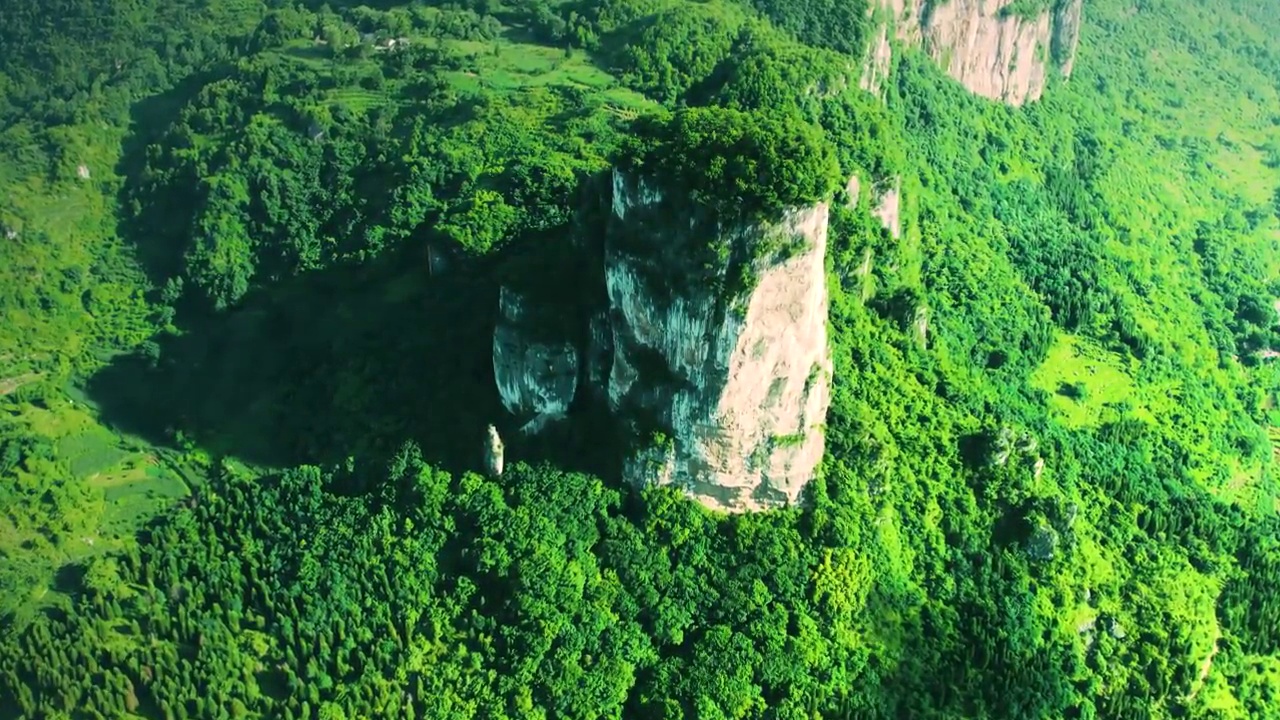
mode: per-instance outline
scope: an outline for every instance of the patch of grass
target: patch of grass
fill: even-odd
[[[806,437],[803,432],[784,435],[777,435],[773,436],[772,441],[774,446],[780,448],[786,448],[797,447],[801,445],[805,442]]]
[[[1114,406],[1133,398],[1134,390],[1133,380],[1124,368],[1122,359],[1093,342],[1073,335],[1059,335],[1045,360],[1032,376],[1032,385],[1050,394],[1049,407],[1069,428],[1094,427],[1106,417]]]
[[[73,475],[77,477],[88,478],[115,466],[128,456],[127,452],[119,447],[117,438],[103,428],[98,427],[89,432],[69,437],[59,443],[57,449],[59,456],[67,462]]]
[[[181,478],[161,464],[155,455],[132,455],[111,472],[96,476],[89,484],[102,490],[104,502],[102,521],[102,526],[107,532],[122,535],[134,533],[153,517],[187,494],[189,489]]]
[[[447,74],[456,91],[473,92],[482,89],[501,92],[510,92],[529,87],[550,86],[564,86],[603,92],[602,98],[605,102],[632,108],[652,107],[653,103],[641,94],[626,88],[611,74],[593,63],[589,56],[579,50],[567,55],[562,49],[505,40],[488,42],[468,41],[445,41],[442,46],[461,54],[470,56],[477,66],[475,71],[454,71]]]
[[[331,96],[333,100],[346,106],[355,111],[363,112],[373,108],[395,104],[397,101],[391,93],[384,91],[370,90],[357,87],[347,87],[335,91]]]
[[[56,460],[30,459],[7,477],[0,477],[0,607],[0,617],[11,616],[21,622],[43,607],[60,605],[77,587],[78,569],[94,557],[126,548],[145,524],[190,491],[184,479],[164,462],[160,454],[100,425],[88,407],[59,395],[43,400],[44,408],[28,404],[12,405],[6,421],[26,433],[53,441]]]
[[[447,71],[442,74],[446,79],[454,90],[462,94],[476,94],[481,92],[484,87],[478,74],[470,71]]]
[[[332,67],[334,59],[328,47],[314,43],[313,41],[299,40],[289,44],[279,50],[278,54],[283,57],[309,65],[318,70],[323,70]]]

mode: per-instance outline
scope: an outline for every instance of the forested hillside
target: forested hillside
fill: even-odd
[[[1280,718],[1280,406],[1280,40],[1280,13],[1250,0],[1087,0],[1071,79],[1052,76],[1040,100],[1014,108],[974,96],[911,43],[899,43],[879,95],[858,84],[884,9],[858,0],[529,0],[314,2],[263,0],[7,0],[0,18],[0,718]],[[485,426],[511,427],[494,386],[492,343],[499,285],[515,278],[567,295],[562,269],[587,262],[574,238],[615,166],[659,174],[699,205],[752,218],[826,201],[832,391],[822,466],[797,507],[734,516],[709,511],[668,487],[634,488],[620,481],[621,433],[587,412],[536,437],[508,436],[506,473],[480,475]],[[1001,12],[1031,18],[1056,4],[1018,1]],[[879,199],[900,189],[901,209],[887,229]]]

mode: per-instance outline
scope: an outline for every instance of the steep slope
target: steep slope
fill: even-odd
[[[499,314],[495,325],[493,341],[493,368],[500,399],[507,411],[524,422],[521,432],[536,433],[548,423],[565,417],[577,393],[580,370],[579,350],[564,331],[556,332],[555,328],[571,309],[549,303],[533,301],[509,284],[504,284],[499,291]]]
[[[511,279],[499,289],[499,310],[494,332],[493,361],[499,396],[524,433],[535,433],[565,416],[580,396],[602,400],[623,430],[626,439],[624,477],[637,486],[674,484],[708,507],[732,512],[795,504],[823,455],[823,425],[829,399],[830,363],[827,342],[826,259],[827,203],[789,210],[776,222],[729,220],[662,189],[665,181],[613,170],[604,199],[610,217],[601,225],[585,230],[583,251],[601,261],[576,275],[561,271],[539,278],[544,283],[604,287],[596,301],[563,302],[535,289],[521,293],[516,284],[531,285],[530,277]]]

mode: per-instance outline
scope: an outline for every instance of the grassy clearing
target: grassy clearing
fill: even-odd
[[[20,620],[45,607],[61,604],[76,587],[76,578],[85,564],[95,557],[119,551],[132,543],[139,529],[189,491],[185,482],[156,452],[99,425],[89,408],[66,398],[47,401],[45,407],[24,404],[5,419],[30,433],[53,440],[57,460],[25,462],[10,478],[0,480],[0,495],[6,499],[0,518],[0,616],[11,615]]]
[[[1134,397],[1134,382],[1124,368],[1122,359],[1093,342],[1073,335],[1059,335],[1044,362],[1032,376],[1032,385],[1050,394],[1049,405],[1051,410],[1066,425],[1073,428],[1094,427],[1114,413],[1120,404]]]
[[[1252,509],[1263,501],[1260,492],[1264,491],[1265,469],[1257,460],[1222,451],[1221,440],[1210,430],[1214,425],[1189,423],[1186,394],[1191,391],[1181,381],[1149,372],[1134,359],[1128,362],[1091,340],[1071,335],[1059,335],[1044,362],[1032,376],[1032,385],[1049,394],[1048,405],[1051,413],[1067,427],[1078,429],[1097,427],[1126,413],[1151,424],[1187,428],[1182,440],[1192,451],[1195,459],[1183,469],[1209,491],[1224,501]],[[1229,417],[1220,407],[1202,411],[1220,413],[1222,426],[1226,427]],[[1280,447],[1280,427],[1271,431],[1273,446]]]
[[[446,50],[470,60],[473,69],[447,71],[443,73],[454,91],[463,95],[507,95],[537,87],[566,87],[591,92],[593,100],[605,108],[632,113],[652,107],[653,103],[640,94],[625,87],[607,71],[594,64],[588,54],[502,38],[489,41],[442,40],[422,36],[410,36],[409,42]],[[332,73],[340,69],[346,74],[371,75],[377,73],[374,59],[333,61],[328,48],[310,41],[296,41],[276,52],[279,57],[307,65],[322,73]],[[382,88],[343,87],[332,92],[332,100],[358,112],[365,112],[378,107],[408,103],[413,100],[407,88],[388,78]]]
[[[592,62],[589,56],[579,50],[568,54],[564,50],[540,45],[501,40],[496,42],[444,41],[441,46],[471,58],[477,67],[475,71],[454,71],[447,74],[455,90],[463,93],[490,92],[507,93],[533,87],[570,87],[598,92],[603,102],[631,109],[639,110],[652,107],[653,103],[640,94],[624,87],[616,78]]]
[[[329,47],[310,41],[300,40],[289,44],[279,50],[278,55],[308,65],[318,70],[324,70],[331,69],[334,65],[334,60]]]
[[[336,102],[340,103],[357,112],[366,112],[374,108],[400,104],[400,100],[398,96],[390,92],[381,90],[372,90],[356,87],[348,87],[334,91],[331,97]]]

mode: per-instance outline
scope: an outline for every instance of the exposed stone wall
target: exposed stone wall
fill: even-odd
[[[509,285],[501,289],[493,346],[494,375],[503,405],[532,433],[565,414],[581,393],[590,392],[630,434],[623,472],[630,482],[675,484],[706,506],[728,511],[754,510],[795,503],[822,457],[831,368],[828,349],[825,260],[828,208],[825,204],[793,210],[774,225],[726,222],[680,198],[667,199],[659,183],[614,172],[600,201],[608,217],[599,228],[579,229],[587,238],[582,253],[594,257],[581,284],[602,283],[602,296],[578,307],[580,329],[565,331],[564,309],[541,307],[543,301]],[[726,247],[727,256],[707,255],[708,246]]]
[[[495,379],[503,406],[525,424],[523,432],[535,432],[547,423],[565,416],[577,392],[579,373],[579,352],[569,337],[546,337],[544,316],[548,309],[537,307],[518,291],[504,285],[500,290],[499,315],[493,338],[493,360]]]
[[[821,459],[824,447],[822,429],[829,400],[830,363],[826,337],[827,305],[824,263],[828,213],[826,204],[791,211],[782,222],[770,227],[724,225],[717,219],[682,215],[679,202],[668,202],[650,184],[615,174],[614,215],[606,247],[605,268],[612,322],[613,362],[608,385],[609,403],[617,415],[648,419],[666,435],[667,446],[642,450],[626,469],[632,482],[674,483],[708,506],[735,512],[794,503]],[[743,258],[760,245],[782,249],[750,260],[754,282],[738,297],[728,297],[716,288],[731,280],[733,262],[716,269],[706,283],[667,283],[651,264],[653,255],[632,250],[635,235],[654,234],[657,242],[679,245],[727,241],[732,257]]]
[[[862,87],[878,93],[891,65],[890,24],[900,41],[921,45],[954,78],[978,95],[1017,106],[1040,98],[1050,72],[1055,70],[1069,77],[1074,65],[1075,51],[1078,43],[1083,0],[1066,0],[1032,18],[1021,17],[1005,11],[1016,0],[947,0],[939,2],[924,0],[881,0],[881,8],[888,21],[872,38],[862,77]]]

